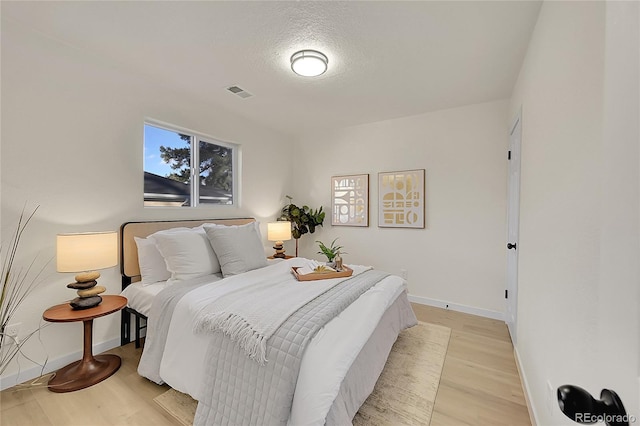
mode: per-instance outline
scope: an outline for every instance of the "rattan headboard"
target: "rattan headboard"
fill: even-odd
[[[205,223],[212,223],[226,225],[242,225],[256,221],[252,218],[233,218],[229,219],[215,219],[193,220],[130,222],[124,223],[120,229],[120,262],[122,278],[122,287],[123,289],[132,282],[140,281],[140,272],[138,262],[137,248],[134,237],[144,238],[158,231],[178,227],[195,227]]]

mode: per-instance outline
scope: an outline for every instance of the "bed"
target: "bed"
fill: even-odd
[[[308,259],[266,260],[257,222],[250,218],[220,220],[129,222],[121,226],[121,262],[123,293],[130,301],[122,316],[122,343],[139,342],[141,330],[146,326],[146,339],[138,373],[157,383],[164,383],[199,400],[195,424],[284,424],[296,425],[348,424],[374,387],[399,332],[418,323],[407,299],[405,282],[399,277],[361,265],[348,265],[354,269],[353,277],[304,283],[295,281],[290,268],[307,264]],[[188,248],[174,251],[183,256],[190,250],[188,258],[201,256],[191,247],[208,241],[207,255],[217,257],[221,270],[197,276],[183,265],[176,266],[166,243],[187,237],[193,239]],[[137,256],[150,240],[164,256],[170,278],[149,283],[147,254]]]

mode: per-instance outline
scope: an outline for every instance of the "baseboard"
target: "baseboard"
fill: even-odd
[[[488,310],[449,302],[418,296],[409,295],[408,297],[410,301],[415,303],[447,309],[453,310],[459,312],[475,315],[498,320],[504,321],[505,317],[503,312]]]
[[[518,372],[521,380],[524,395],[530,419],[532,426],[537,426],[538,424],[535,413],[536,411],[532,401],[530,397],[530,390],[526,376],[523,369],[517,348],[514,347],[514,355]]]
[[[49,359],[46,363],[44,370],[39,366],[34,366],[0,378],[0,391],[14,386],[21,383],[37,378],[42,374],[46,374],[57,370],[69,364],[82,358],[82,350],[54,359]],[[120,346],[120,337],[104,342],[100,343],[93,346],[93,353],[98,354]]]

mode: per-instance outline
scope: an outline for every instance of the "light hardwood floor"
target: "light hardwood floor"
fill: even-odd
[[[418,320],[448,326],[452,331],[431,423],[432,426],[484,425],[501,426],[531,425],[506,326],[503,322],[446,310],[413,304]],[[119,371],[112,377],[90,388],[70,393],[59,394],[50,392],[43,386],[21,386],[8,389],[0,393],[0,425],[150,425],[159,426],[180,424],[153,402],[153,398],[167,390],[168,386],[158,386],[139,376],[136,370],[141,351],[130,344],[108,352],[122,356],[123,364]]]
[[[449,327],[452,331],[430,426],[464,426],[468,425],[519,426],[531,425],[528,411],[507,328],[504,322],[423,305],[411,304],[419,320]]]

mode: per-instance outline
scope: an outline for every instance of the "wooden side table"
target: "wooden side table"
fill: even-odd
[[[89,387],[113,375],[120,368],[121,360],[119,356],[111,354],[92,356],[92,337],[93,319],[119,311],[127,305],[127,298],[117,295],[105,295],[100,305],[85,310],[75,310],[67,303],[54,306],[46,310],[43,314],[43,319],[50,322],[70,322],[83,321],[84,327],[84,339],[83,358],[64,367],[56,372],[55,376],[49,381],[48,386],[50,391],[59,393],[75,391]]]

